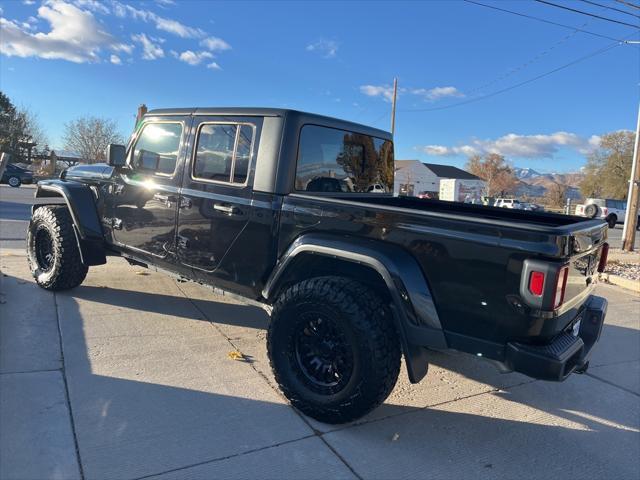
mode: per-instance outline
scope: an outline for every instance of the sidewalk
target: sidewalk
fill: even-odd
[[[410,385],[404,372],[388,402],[357,424],[334,426],[319,424],[291,408],[276,389],[266,357],[265,330],[268,320],[264,311],[216,295],[194,283],[177,283],[163,275],[131,267],[118,258],[92,270],[82,287],[55,295],[37,288],[29,277],[23,252],[16,250],[1,255],[0,359],[0,479],[36,478],[269,478],[550,478],[640,478],[640,449],[640,297],[603,284],[597,292],[610,300],[607,324],[587,375],[574,375],[562,384],[535,381],[518,374],[500,375],[492,365],[467,356],[432,353],[429,374],[419,385]],[[228,352],[239,349],[249,361],[230,360]]]

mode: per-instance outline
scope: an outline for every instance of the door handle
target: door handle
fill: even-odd
[[[241,214],[241,210],[238,208],[234,206],[222,204],[214,204],[213,207],[216,210],[224,213],[230,216],[234,215],[238,215]]]
[[[161,202],[166,204],[168,206],[172,205],[170,204],[172,203],[176,203],[178,198],[174,195],[170,195],[158,193],[157,193],[153,195],[153,199]]]

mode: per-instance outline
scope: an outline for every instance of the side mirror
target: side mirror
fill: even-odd
[[[126,163],[126,147],[123,145],[113,144],[109,144],[107,148],[106,153],[107,161],[108,165],[115,167],[123,167]]]

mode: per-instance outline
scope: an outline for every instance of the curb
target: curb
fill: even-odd
[[[640,294],[640,281],[623,278],[623,277],[606,273],[600,273],[600,280],[606,283],[618,286],[635,292]]]

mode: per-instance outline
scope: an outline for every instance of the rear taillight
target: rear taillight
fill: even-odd
[[[544,289],[545,273],[537,271],[532,271],[530,275],[529,284],[529,292],[536,296],[539,297],[543,296]]]
[[[608,213],[608,208],[604,207],[602,207],[602,211],[604,216],[606,216]]]
[[[603,243],[600,257],[597,269],[597,271],[601,273],[604,272],[604,271],[606,267],[609,248],[609,244],[605,242],[606,243]]]
[[[554,299],[554,309],[562,305],[564,299],[569,267],[565,265],[558,272],[556,283],[556,287]]]

